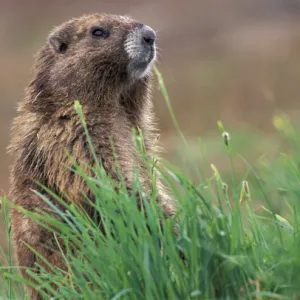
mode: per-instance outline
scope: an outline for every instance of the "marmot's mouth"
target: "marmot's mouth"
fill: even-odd
[[[149,74],[152,68],[153,63],[156,57],[156,51],[155,44],[156,34],[148,25],[138,24],[134,30],[129,33],[125,41],[124,46],[126,52],[129,58],[128,71],[131,77],[137,78],[141,78]]]

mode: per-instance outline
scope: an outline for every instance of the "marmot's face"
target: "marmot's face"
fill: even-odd
[[[49,46],[54,56],[54,65],[52,65],[50,72],[50,79],[52,76],[54,82],[60,82],[60,87],[65,80],[70,87],[70,81],[73,81],[73,85],[77,84],[84,85],[85,80],[88,84],[91,80],[101,80],[101,84],[111,84],[115,81],[121,83],[130,80],[138,80],[145,77],[151,72],[156,56],[155,42],[156,36],[155,32],[148,26],[137,22],[127,17],[108,15],[96,14],[94,15],[84,16],[78,19],[74,19],[62,25],[52,32],[49,37]]]

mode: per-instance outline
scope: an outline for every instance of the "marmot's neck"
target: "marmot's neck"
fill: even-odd
[[[113,119],[117,114],[126,114],[130,120],[134,123],[138,121],[146,108],[149,104],[150,80],[149,78],[145,78],[125,87],[120,83],[119,91],[117,88],[97,89],[86,88],[82,87],[76,91],[76,89],[69,91],[63,89],[53,91],[47,87],[41,90],[38,89],[34,79],[27,90],[27,98],[24,104],[25,110],[29,110],[30,112],[37,113],[43,117],[47,118],[64,117],[72,116],[75,112],[74,105],[75,100],[79,101],[83,107],[84,111],[89,115],[107,116]]]

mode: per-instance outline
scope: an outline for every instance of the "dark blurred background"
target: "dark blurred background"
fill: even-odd
[[[218,135],[216,123],[220,119],[233,134],[233,141],[238,139],[241,152],[251,160],[262,154],[274,150],[272,118],[274,113],[283,110],[297,119],[299,104],[300,86],[299,82],[300,68],[300,1],[296,0],[188,0],[184,1],[166,0],[143,1],[127,0],[92,1],[58,0],[47,1],[29,0],[0,0],[0,128],[0,187],[5,195],[8,189],[8,167],[11,161],[6,149],[8,144],[11,122],[16,113],[16,104],[23,96],[24,87],[29,83],[34,54],[43,44],[52,27],[72,17],[86,13],[103,12],[129,15],[154,28],[158,33],[158,43],[160,55],[158,66],[164,77],[176,115],[183,131],[191,143],[196,158],[200,151],[195,147],[198,137],[206,141],[208,160],[214,162],[222,159],[218,157],[219,149],[214,137]],[[166,150],[164,156],[175,164],[184,157],[182,150],[182,144],[174,128],[165,103],[157,88],[154,94],[155,108],[161,130],[161,139]]]

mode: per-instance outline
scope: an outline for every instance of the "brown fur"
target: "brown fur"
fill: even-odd
[[[26,92],[26,96],[19,106],[19,116],[15,119],[13,127],[13,136],[10,148],[15,157],[11,173],[10,199],[17,205],[31,211],[46,210],[47,206],[39,197],[32,193],[32,189],[40,190],[33,180],[37,181],[57,193],[62,190],[75,203],[82,203],[82,193],[90,194],[81,177],[69,171],[68,167],[73,166],[65,153],[69,152],[78,162],[85,162],[93,166],[94,161],[91,155],[81,123],[74,109],[74,100],[80,100],[89,132],[93,142],[97,156],[110,176],[117,179],[113,171],[114,161],[109,139],[113,140],[123,174],[130,188],[133,169],[139,165],[139,158],[134,148],[131,128],[140,128],[144,135],[146,151],[152,151],[154,138],[152,107],[149,96],[151,83],[151,74],[137,80],[132,80],[125,71],[128,60],[123,48],[125,37],[136,25],[136,21],[124,17],[101,14],[95,14],[73,19],[56,28],[50,35],[49,40],[38,54],[33,70],[33,78]],[[36,224],[14,208],[11,213],[14,246],[18,264],[21,268],[21,273],[27,280],[26,268],[34,268],[37,258],[24,243],[28,244],[39,252],[54,266],[65,268],[61,257],[55,252],[46,249],[45,245],[55,249],[57,247],[52,234]],[[110,38],[103,40],[92,40],[88,32],[90,27],[100,25],[111,30]],[[168,215],[173,215],[174,210],[169,198],[161,189],[158,199]],[[65,53],[58,53],[54,50],[59,41],[68,46]],[[39,293],[28,287],[29,299],[40,299]],[[145,186],[148,178],[144,178]]]

